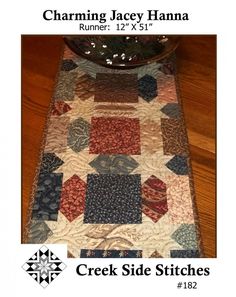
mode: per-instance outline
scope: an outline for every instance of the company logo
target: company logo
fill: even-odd
[[[30,258],[26,262],[22,267],[28,274],[44,288],[45,288],[63,271],[66,267],[66,265],[51,251],[45,246],[43,246]]]

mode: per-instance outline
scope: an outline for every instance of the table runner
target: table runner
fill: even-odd
[[[65,47],[46,125],[39,164],[34,182],[29,212],[29,218],[24,237],[25,243],[66,243],[68,248],[68,256],[72,257],[137,258],[143,257],[188,258],[202,256],[198,223],[197,219],[187,137],[180,100],[177,95],[175,72],[175,60],[171,57],[160,62],[129,70],[115,70],[100,66],[77,56]]]

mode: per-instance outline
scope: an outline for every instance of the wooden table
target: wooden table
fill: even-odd
[[[206,257],[216,257],[216,253],[215,192],[215,170],[216,166],[215,157],[215,139],[216,93],[215,89],[216,73],[216,36],[197,36],[183,36],[181,43],[177,50],[177,59],[180,93],[182,99],[190,146],[197,205],[198,209],[204,249]],[[55,77],[58,67],[63,42],[61,36],[35,36],[22,36],[22,176],[23,185],[22,198],[22,229],[24,228],[26,221],[29,200],[32,184],[38,159],[41,139],[50,100],[53,92]]]

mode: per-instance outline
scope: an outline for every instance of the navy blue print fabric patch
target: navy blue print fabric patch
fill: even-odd
[[[142,258],[142,251],[138,250],[101,250],[97,249],[93,250],[83,249],[81,251],[80,257],[83,258]]]
[[[199,252],[198,250],[171,250],[170,252],[171,258],[198,258],[200,257]]]
[[[174,172],[175,174],[180,175],[188,175],[189,172],[187,158],[183,156],[180,156],[176,155],[166,164],[167,168]]]
[[[45,153],[43,156],[40,169],[40,174],[52,173],[52,172],[60,167],[64,162],[54,153]]]
[[[63,173],[51,173],[49,174],[40,174],[39,176],[36,194],[35,193],[35,198],[33,207],[32,216],[33,219],[42,220],[51,220],[56,221],[57,219],[60,202]]]
[[[85,205],[84,223],[107,224],[136,224],[141,223],[142,219],[141,200],[141,176],[137,174],[135,175],[115,175],[110,174],[106,175],[89,174],[87,177],[87,189]]]
[[[138,81],[138,86],[139,96],[140,96],[145,100],[148,102],[149,102],[154,99],[157,95],[157,82],[155,78],[149,75],[145,75],[140,79]]]

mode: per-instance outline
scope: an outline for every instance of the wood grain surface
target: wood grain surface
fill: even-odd
[[[215,88],[216,76],[216,36],[196,36],[183,36],[180,44],[176,52],[178,71],[179,89],[182,100],[189,141],[196,197],[196,202],[198,210],[204,251],[206,257],[216,257],[216,233],[215,210],[216,206],[215,195],[215,171],[216,167],[215,156],[215,142],[216,92]],[[57,73],[63,42],[61,36],[42,36],[38,35],[32,36],[22,36],[22,232],[27,220],[27,213],[32,185],[38,160],[41,140],[49,105],[54,87],[56,73]]]

